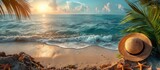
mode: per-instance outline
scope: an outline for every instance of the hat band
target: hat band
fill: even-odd
[[[140,52],[135,54],[131,53],[126,50],[129,54],[134,55],[138,55],[142,53],[144,51],[145,47],[144,45],[145,45],[143,41],[143,48]]]

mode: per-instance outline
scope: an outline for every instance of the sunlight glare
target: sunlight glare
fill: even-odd
[[[49,8],[47,4],[40,4],[37,9],[39,9],[37,10],[41,13],[46,13],[47,12]]]
[[[45,13],[44,15],[43,13],[42,17],[46,17]]]
[[[53,47],[44,45],[40,45],[36,47],[38,48],[36,49],[38,49],[36,53],[36,57],[52,57],[56,54],[55,53],[54,51],[55,51]]]

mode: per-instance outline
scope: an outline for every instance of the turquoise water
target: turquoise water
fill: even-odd
[[[122,36],[121,30],[122,30],[128,25],[121,25],[119,24],[122,19],[125,16],[117,15],[89,15],[85,14],[73,15],[74,14],[70,15],[33,15],[31,16],[31,20],[24,20],[18,21],[14,19],[8,17],[2,18],[0,20],[0,41],[1,43],[8,42],[33,42],[39,42],[51,45],[57,45],[64,48],[75,48],[77,49],[87,47],[93,45],[94,45],[111,49],[116,50],[118,42],[123,35]]]

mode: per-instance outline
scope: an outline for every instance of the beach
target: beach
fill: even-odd
[[[86,48],[78,49],[69,49],[61,48],[57,46],[52,46],[44,44],[39,43],[27,42],[29,43],[19,42],[11,42],[9,43],[1,43],[0,46],[0,51],[3,51],[7,53],[5,54],[10,54],[22,52],[26,52],[25,53],[30,55],[35,58],[35,60],[39,62],[43,65],[47,67],[51,67],[53,66],[57,68],[58,68],[70,65],[75,65],[79,67],[77,68],[81,68],[89,66],[100,66],[104,64],[115,64],[118,60],[118,58],[116,58],[116,54],[118,54],[118,51],[114,51],[99,47],[95,46],[90,46]]]
[[[119,53],[118,50],[118,44],[121,39],[124,35],[124,34],[120,32],[126,27],[129,25],[126,25],[120,26],[119,23],[123,16],[119,15],[100,15],[96,14],[98,15],[47,15],[44,17],[37,15],[32,15],[32,19],[35,19],[33,20],[28,20],[16,21],[8,18],[0,20],[1,23],[0,28],[1,26],[0,33],[0,52],[4,52],[8,55],[14,55],[23,52],[30,56],[34,58],[33,64],[35,61],[41,64],[46,68],[54,67],[57,68],[62,68],[74,67],[72,68],[78,67],[78,69],[90,68],[97,69],[105,68],[109,68],[115,65],[121,60],[117,57]],[[146,60],[151,67],[149,68],[155,68],[152,70],[154,70],[158,67],[159,69],[160,62],[158,58],[156,57],[151,56],[150,58]],[[138,64],[134,62],[135,66],[136,65]],[[31,63],[33,62],[28,62]],[[35,65],[37,64],[36,62]]]
[[[135,1],[125,0],[109,0],[94,1],[88,0],[7,0],[9,1],[2,0],[0,4],[0,53],[0,69],[7,70],[160,70],[160,48],[159,50],[160,42],[160,24],[158,24],[160,19],[159,7],[160,7],[160,1],[156,0],[146,1],[148,0],[139,0]]]
[[[117,46],[119,41],[123,35],[123,34],[119,32],[129,25],[119,26],[119,24],[120,20],[124,17],[121,15],[107,15],[91,14],[87,15],[83,14],[64,14],[60,15],[48,15],[44,16],[36,15],[31,15],[32,20],[26,20],[16,21],[13,19],[9,19],[9,17],[6,17],[0,20],[1,25],[0,26],[1,27],[0,32],[0,50],[1,52],[5,52],[7,54],[17,54],[21,52],[23,52],[35,58],[35,61],[39,62],[46,67],[50,67],[54,66],[54,67],[58,68],[70,65],[74,65],[79,67],[80,68],[91,66],[95,66],[99,68],[101,66],[109,65],[110,66],[118,61],[117,55],[118,53],[117,49],[118,50]]]

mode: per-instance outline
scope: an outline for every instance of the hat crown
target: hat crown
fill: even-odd
[[[125,43],[125,47],[126,51],[132,54],[136,54],[140,53],[143,49],[144,45],[143,47],[143,41],[141,39],[133,37],[129,38],[128,38]]]

